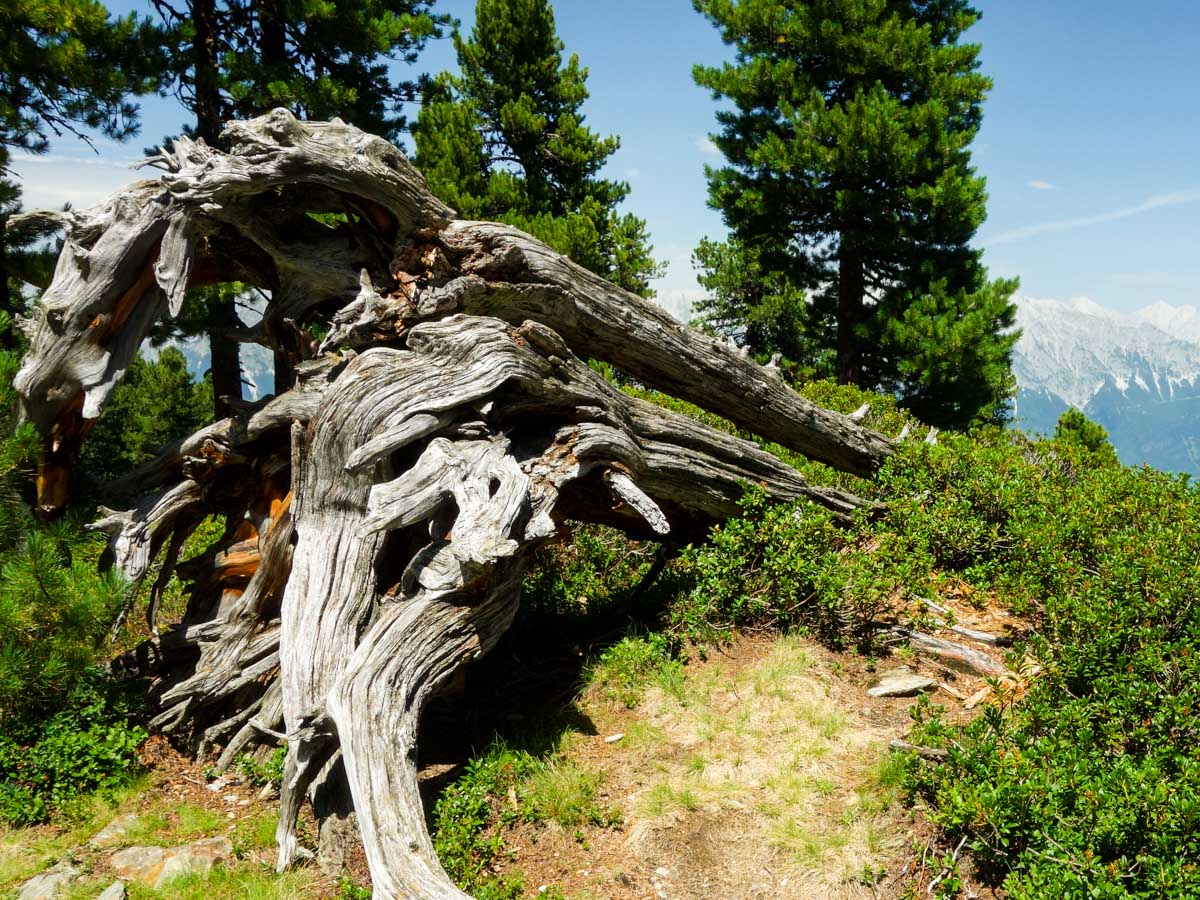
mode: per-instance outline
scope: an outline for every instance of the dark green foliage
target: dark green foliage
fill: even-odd
[[[14,426],[15,396],[10,382],[19,362],[13,352],[0,352],[0,593],[0,712],[6,717],[41,708],[68,693],[93,667],[98,642],[106,635],[124,595],[124,586],[115,575],[98,573],[96,564],[105,542],[101,536],[83,534],[77,523],[67,520],[45,525],[35,523],[21,496],[37,441],[31,425]]]
[[[575,526],[570,542],[548,547],[538,552],[536,565],[525,581],[522,593],[523,615],[537,619],[535,628],[567,631],[584,631],[595,628],[601,621],[626,614],[638,588],[653,565],[658,549],[656,544],[632,542],[616,529],[590,525]]]
[[[99,574],[96,567],[105,542],[102,536],[85,534],[72,519],[45,525],[34,521],[21,495],[38,441],[31,427],[14,425],[15,399],[11,381],[19,362],[13,352],[0,352],[0,820],[19,825],[40,821],[80,793],[110,789],[126,781],[136,767],[135,749],[145,735],[130,719],[136,703],[105,680],[97,668],[100,649],[124,600],[126,587],[114,573]]]
[[[155,91],[164,62],[160,31],[134,14],[113,20],[103,5],[93,0],[5,0],[0,11],[0,125],[0,169],[7,163],[7,150],[14,147],[42,154],[49,148],[49,134],[67,132],[82,136],[80,128],[94,129],[118,141],[137,133],[137,107],[127,96]]]
[[[734,238],[724,242],[703,239],[693,255],[693,264],[699,272],[698,279],[707,294],[694,305],[696,325],[714,334],[731,338],[765,362],[771,354],[778,353],[789,362],[802,364],[806,375],[829,374],[833,369],[833,353],[812,335],[807,294],[779,273],[765,267],[750,248]]]
[[[735,60],[720,67],[696,66],[695,81],[733,106],[716,113],[721,130],[712,137],[729,164],[708,171],[711,204],[721,210],[734,238],[726,245],[703,244],[697,254],[710,295],[700,312],[717,329],[742,336],[756,352],[780,351],[818,374],[898,393],[920,417],[944,427],[1002,419],[1013,387],[1010,371],[1015,281],[990,281],[971,240],[985,216],[984,182],[970,165],[970,145],[977,132],[990,81],[978,72],[978,46],[959,41],[979,15],[963,0],[888,2],[879,0],[693,0],[736,51]]]
[[[549,751],[536,754],[496,739],[480,754],[469,761],[463,774],[445,789],[434,808],[432,833],[439,860],[452,879],[464,890],[481,900],[517,900],[524,896],[524,879],[519,872],[501,877],[494,873],[507,854],[503,831],[519,822],[539,823],[553,820],[561,828],[574,829],[584,825],[609,827],[620,824],[620,817],[596,802],[601,775]]]
[[[987,707],[966,729],[949,726],[931,707],[919,711],[917,740],[949,749],[947,764],[919,771],[914,784],[933,801],[935,821],[955,839],[964,834],[978,861],[1016,897],[1185,897],[1200,892],[1200,847],[1195,840],[1200,786],[1200,731],[1194,711],[1200,707],[1200,574],[1195,561],[1200,541],[1200,495],[1186,480],[1149,470],[1095,464],[1095,452],[1082,446],[1069,424],[1061,441],[1037,444],[997,439],[988,445],[957,441],[892,466],[893,485],[924,499],[910,501],[897,514],[914,516],[910,528],[940,560],[959,569],[970,582],[1031,613],[1038,631],[1022,650],[1043,667],[1024,698]]]
[[[599,177],[600,169],[620,145],[616,137],[601,137],[585,125],[581,106],[587,98],[586,71],[573,53],[564,64],[551,6],[546,0],[476,0],[476,24],[469,39],[454,35],[461,76],[443,74],[429,90],[414,130],[417,162],[434,192],[466,218],[496,220],[522,228],[589,269],[634,292],[650,296],[649,283],[658,274],[644,221],[616,209],[629,193],[629,184]]]
[[[155,2],[171,37],[171,72],[179,100],[198,116],[195,127],[187,129],[213,142],[212,130],[228,119],[254,117],[277,107],[290,108],[298,117],[318,120],[339,117],[369,132],[395,140],[406,126],[401,107],[417,98],[420,80],[399,78],[389,71],[389,62],[413,63],[429,39],[439,37],[449,18],[431,13],[433,3],[422,0],[255,0],[243,3],[230,0],[189,0],[179,5]],[[214,52],[205,53],[204,34],[214,34]]]
[[[449,876],[464,890],[485,900],[517,900],[524,895],[524,880],[517,875],[501,879],[493,874],[493,866],[504,858],[505,848],[502,832],[497,826],[516,821],[516,812],[504,803],[509,789],[515,789],[520,780],[531,772],[535,760],[527,754],[511,750],[499,742],[485,754],[470,760],[463,775],[444,791],[434,807],[432,833],[439,860]]]
[[[7,174],[13,148],[39,154],[48,151],[50,135],[73,134],[88,139],[83,129],[93,129],[113,139],[123,140],[138,132],[137,106],[128,100],[129,95],[155,91],[164,62],[161,32],[134,14],[112,20],[104,6],[95,0],[6,0],[0,6],[0,150],[0,176]],[[45,287],[54,260],[42,245],[48,234],[30,227],[12,233],[5,228],[8,218],[20,210],[20,187],[8,178],[0,177],[0,310],[10,314],[23,313],[23,290],[26,283]],[[17,335],[9,330],[3,344],[8,348],[17,346]]]
[[[194,382],[188,370],[186,357],[176,347],[162,348],[155,361],[148,361],[140,356],[133,361],[123,381],[116,387],[99,421],[84,443],[80,464],[91,475],[105,480],[120,477],[138,464],[152,458],[161,446],[175,439],[190,435],[207,423],[212,404],[212,389],[209,381]]]
[[[1054,435],[1056,441],[1078,445],[1105,462],[1115,464],[1117,460],[1115,451],[1103,426],[1091,420],[1081,411],[1075,408],[1070,408],[1059,417]]]
[[[61,697],[94,666],[98,643],[106,637],[124,597],[125,586],[114,573],[98,573],[96,567],[103,540],[90,535],[85,537],[74,523],[66,522],[43,527],[30,527],[26,534],[0,554],[0,710],[39,709]]]
[[[281,746],[274,749],[264,761],[260,761],[253,756],[245,754],[241,755],[235,762],[235,767],[238,773],[256,785],[262,786],[271,785],[278,786],[282,781],[286,758],[286,747]]]
[[[127,783],[140,766],[136,750],[147,734],[136,722],[141,712],[141,699],[137,690],[121,690],[97,674],[77,679],[68,692],[55,698],[48,718],[39,710],[28,710],[19,714],[7,714],[0,735],[0,820],[15,826],[34,824],[63,809],[82,793],[103,795]]]

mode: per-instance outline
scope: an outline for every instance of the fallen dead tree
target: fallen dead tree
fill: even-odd
[[[154,726],[225,764],[256,743],[283,739],[288,747],[278,835],[280,868],[296,858],[295,813],[308,797],[321,820],[322,852],[334,855],[357,819],[378,897],[464,897],[443,873],[426,830],[416,783],[417,729],[422,706],[460,666],[490,649],[516,616],[522,578],[535,550],[573,520],[612,524],[635,536],[687,542],[736,509],[745,483],[758,483],[779,500],[804,497],[846,516],[863,502],[852,495],[814,485],[756,445],[625,395],[594,372],[585,360],[605,359],[632,378],[721,415],[744,428],[850,473],[869,474],[891,453],[892,443],[852,418],[821,409],[795,394],[779,375],[568,261],[515,228],[456,220],[394,146],[339,122],[305,124],[281,110],[226,128],[221,152],[185,138],[147,162],[164,171],[91,210],[64,214],[65,245],[52,283],[27,329],[32,346],[15,384],[45,441],[38,476],[38,501],[48,514],[68,503],[71,465],[84,438],[154,322],[179,312],[189,288],[237,279],[271,296],[262,320],[234,336],[271,347],[279,361],[276,395],[171,446],[156,460],[107,488],[129,508],[105,513],[95,526],[110,533],[110,558],[130,580],[142,581],[164,547],[166,563],[151,590],[151,615],[186,537],[206,515],[224,515],[227,534],[203,556],[177,565],[194,587],[185,618],[121,663],[153,678]]]

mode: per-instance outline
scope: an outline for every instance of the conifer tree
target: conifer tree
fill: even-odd
[[[970,144],[977,133],[990,80],[978,71],[979,46],[959,40],[980,15],[964,0],[693,0],[737,53],[732,63],[694,68],[695,81],[731,106],[716,113],[721,130],[712,137],[728,164],[708,171],[710,203],[721,211],[745,259],[736,264],[756,267],[810,293],[802,314],[804,334],[832,360],[832,372],[840,381],[897,392],[918,415],[942,426],[961,426],[977,420],[1003,418],[1013,383],[1009,364],[1014,333],[1013,280],[988,281],[979,250],[969,245],[985,215],[984,181],[971,166]],[[733,258],[726,254],[707,272],[711,279]]]
[[[49,260],[37,247],[47,235],[32,230],[16,236],[4,230],[8,218],[20,209],[20,187],[8,176],[11,152],[15,149],[37,154],[47,152],[51,136],[73,135],[88,141],[88,129],[118,141],[126,139],[138,131],[138,108],[129,96],[155,91],[164,62],[161,30],[133,14],[115,20],[96,0],[6,0],[0,4],[0,150],[0,309],[10,314],[20,311],[21,283],[43,281]],[[12,347],[11,331],[0,342]]]
[[[600,170],[620,145],[617,136],[602,137],[585,125],[582,107],[588,97],[587,72],[574,53],[563,61],[564,44],[557,35],[553,11],[547,0],[477,0],[475,24],[469,39],[454,35],[461,76],[442,74],[428,92],[414,129],[417,162],[434,192],[466,218],[499,220],[522,228],[589,269],[634,292],[650,296],[649,282],[659,274],[644,221],[617,208],[630,192],[629,184],[600,177]]]
[[[406,125],[401,106],[417,97],[423,79],[392,80],[387,61],[414,62],[429,38],[439,36],[448,18],[431,13],[432,0],[171,0],[152,0],[172,38],[172,70],[174,93],[195,118],[183,130],[215,147],[227,119],[254,117],[282,105],[302,118],[325,119],[337,116],[366,130],[395,140]],[[242,376],[238,343],[230,334],[239,327],[231,290],[207,289],[194,296],[191,310],[204,320],[209,341],[215,416],[224,417],[242,395]],[[276,389],[286,388],[285,359],[276,354]]]
[[[134,359],[121,383],[117,385],[101,417],[89,435],[81,453],[80,465],[90,476],[107,480],[122,476],[137,465],[150,459],[168,442],[195,433],[208,422],[212,406],[211,384],[205,380],[193,381],[186,357],[176,346],[165,346],[158,352],[157,359],[149,360],[139,356]]]

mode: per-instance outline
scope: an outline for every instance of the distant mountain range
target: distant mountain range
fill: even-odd
[[[1123,463],[1145,463],[1164,470],[1200,474],[1200,311],[1190,306],[1174,307],[1161,302],[1129,314],[1118,313],[1083,299],[1066,302],[1040,300],[1018,297],[1018,323],[1023,333],[1014,351],[1014,370],[1018,384],[1015,415],[1018,426],[1032,432],[1051,433],[1060,414],[1073,405],[1106,428]]]

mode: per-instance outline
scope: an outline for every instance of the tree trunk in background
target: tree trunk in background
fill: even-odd
[[[260,0],[255,5],[259,28],[259,53],[261,66],[265,68],[269,80],[277,67],[288,63],[285,28],[278,0]],[[292,386],[295,380],[293,358],[288,347],[277,347],[273,354],[274,390],[275,394],[282,394]],[[268,111],[264,109],[259,113]]]
[[[842,233],[838,253],[839,266],[837,300],[837,378],[840,383],[862,386],[863,376],[861,365],[861,339],[854,331],[862,319],[865,285],[863,261],[855,245]]]
[[[192,9],[195,30],[194,47],[195,59],[194,86],[197,136],[211,147],[217,147],[223,122],[221,112],[216,12],[214,0],[193,0]],[[234,305],[230,302],[215,309],[207,334],[210,351],[210,361],[214,400],[214,420],[224,419],[242,398],[242,379],[239,344],[230,334],[240,325]]]

